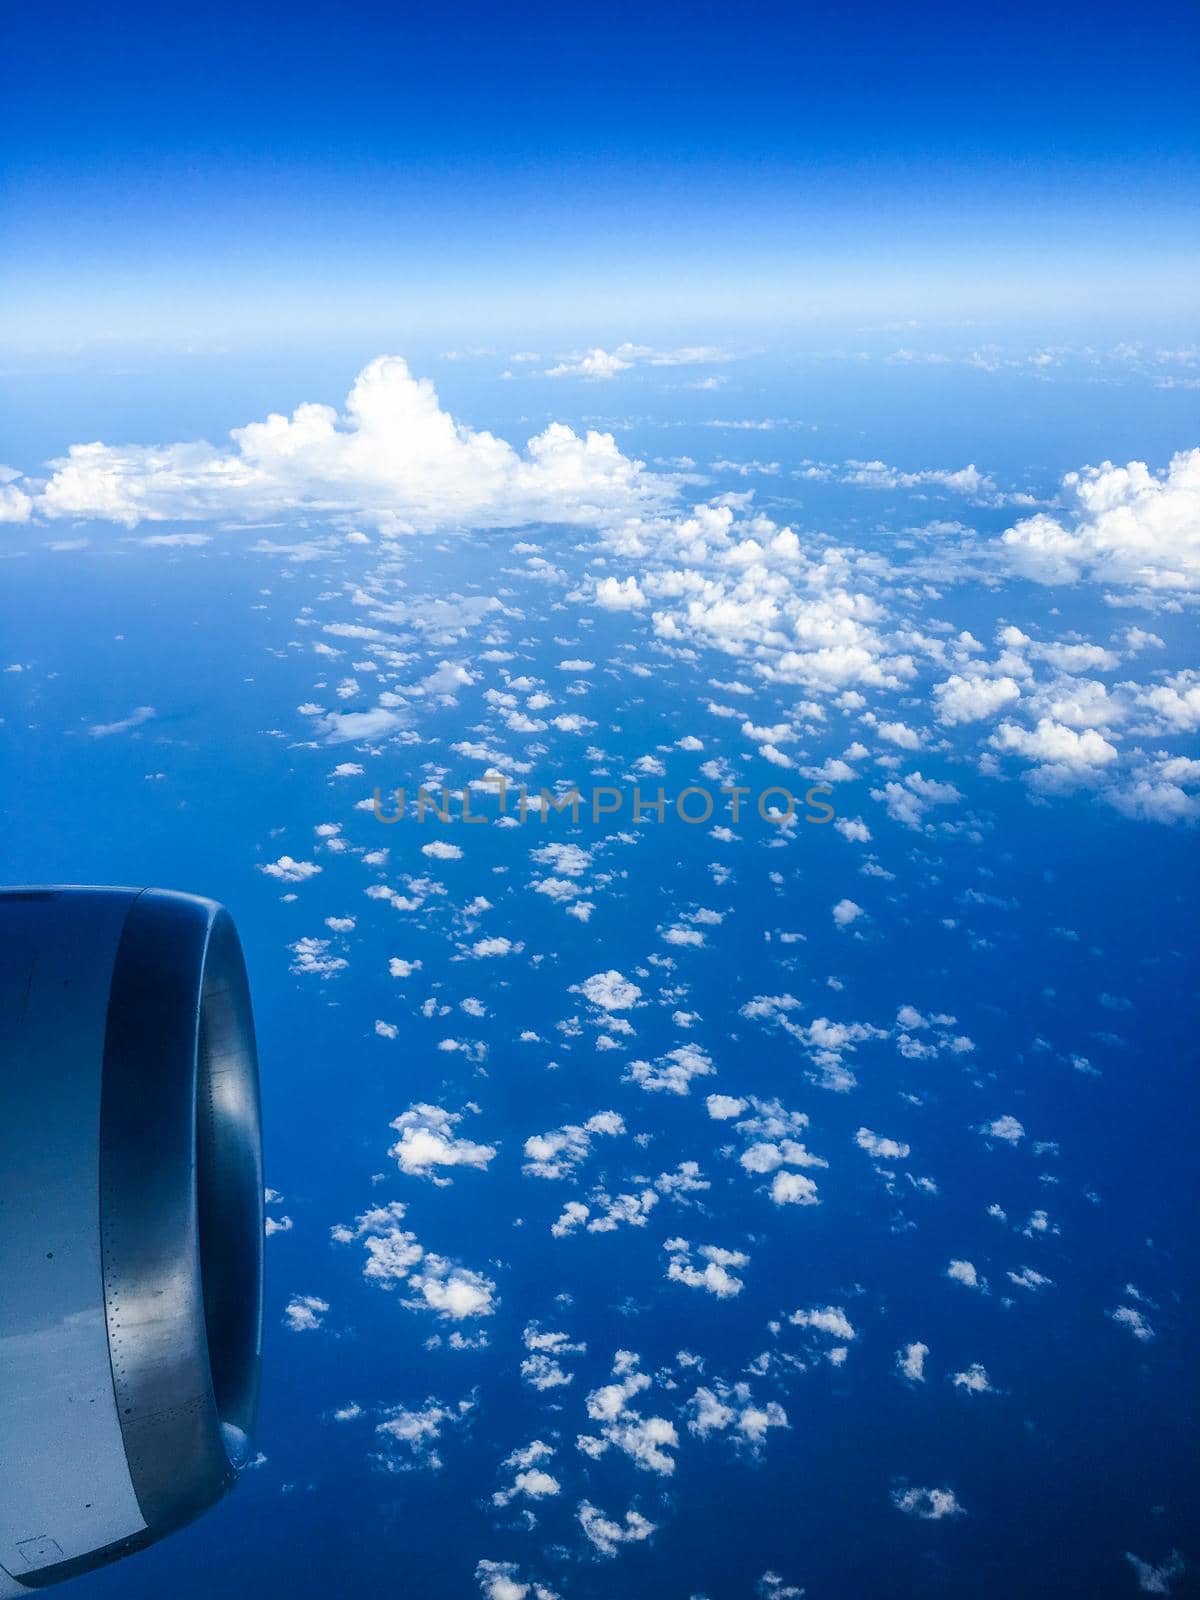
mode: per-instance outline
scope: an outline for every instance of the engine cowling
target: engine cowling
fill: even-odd
[[[230,1490],[249,1457],[258,1397],[262,1311],[263,1190],[258,1075],[250,999],[241,947],[230,914],[212,901],[164,891],[65,887],[0,891],[0,1597],[19,1596],[135,1552],[192,1520]]]

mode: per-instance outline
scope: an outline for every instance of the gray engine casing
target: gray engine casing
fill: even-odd
[[[261,1342],[263,1190],[258,1076],[250,998],[240,943],[229,913],[212,901],[158,890],[59,887],[0,891],[0,1599],[19,1596],[139,1550],[199,1515],[231,1488],[248,1455],[257,1407]]]

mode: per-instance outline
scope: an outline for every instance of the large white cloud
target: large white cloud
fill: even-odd
[[[91,517],[134,526],[144,521],[253,520],[295,511],[369,519],[385,531],[400,533],[467,525],[474,528],[511,527],[543,521],[595,526],[665,506],[674,496],[674,481],[623,455],[610,434],[590,431],[582,438],[564,424],[552,423],[519,452],[502,439],[459,423],[441,406],[431,381],[414,377],[402,357],[384,355],[361,371],[348,396],[344,416],[328,405],[304,403],[289,418],[279,413],[231,431],[231,447],[215,447],[207,442],[117,446],[97,442],[71,446],[67,456],[51,462],[52,475],[34,502],[37,513],[50,518]]]
[[[1159,590],[1188,591],[1200,588],[1200,448],[1175,454],[1164,476],[1155,475],[1141,461],[1118,467],[1109,462],[1066,475],[1062,484],[1075,503],[1069,524],[1043,513],[1021,521],[1003,535],[1002,545],[1009,564],[1020,574],[1046,584],[1075,582],[1082,578]]]

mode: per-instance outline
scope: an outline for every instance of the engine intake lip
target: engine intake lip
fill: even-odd
[[[101,1247],[106,1319],[117,1409],[133,1488],[152,1540],[191,1520],[229,1490],[244,1462],[257,1411],[261,1341],[263,1238],[263,1189],[258,1073],[249,993],[240,943],[229,913],[211,901],[157,890],[138,895],[125,922],[116,958],[106,1024],[100,1130]]]

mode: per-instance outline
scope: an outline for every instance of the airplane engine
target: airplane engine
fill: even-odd
[[[0,891],[0,1600],[23,1595],[139,1550],[195,1518],[229,1490],[248,1459],[257,1406],[261,1337],[263,1194],[258,1077],[249,989],[239,940],[230,914],[210,900],[158,890],[55,887]]]

